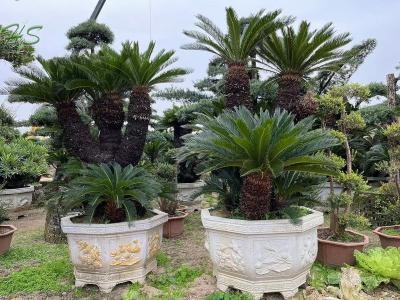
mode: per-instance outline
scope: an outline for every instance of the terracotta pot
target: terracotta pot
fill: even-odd
[[[345,242],[333,241],[325,240],[318,238],[318,249],[317,260],[325,265],[334,266],[341,266],[345,264],[354,265],[356,261],[355,262],[354,251],[357,250],[362,251],[369,242],[368,236],[355,232],[351,230],[346,230],[346,232],[359,236],[363,238],[363,242],[351,242],[347,243]],[[329,228],[321,228],[317,231],[327,230]]]
[[[400,248],[400,235],[398,236],[396,236],[388,235],[382,232],[383,230],[388,229],[396,229],[400,230],[400,225],[394,225],[392,226],[385,226],[379,227],[374,230],[374,233],[378,235],[380,239],[381,245],[384,248],[391,246]]]
[[[5,253],[9,250],[13,234],[17,229],[17,228],[11,225],[0,225],[0,255],[4,254]]]
[[[168,220],[163,226],[163,237],[168,238],[176,237],[182,234],[184,229],[184,219],[188,216],[188,212],[181,212],[181,215],[176,216],[172,217],[170,216],[169,215]]]

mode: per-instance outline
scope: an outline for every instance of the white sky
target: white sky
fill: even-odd
[[[156,41],[157,48],[176,49],[179,60],[176,65],[193,69],[193,73],[187,76],[180,86],[191,87],[193,82],[204,77],[210,55],[204,52],[183,50],[179,46],[191,41],[181,32],[185,29],[194,29],[195,15],[204,14],[225,29],[225,6],[232,6],[242,16],[247,16],[263,8],[267,10],[282,9],[284,15],[296,16],[297,20],[309,20],[314,28],[332,21],[338,32],[346,31],[351,33],[354,44],[371,37],[377,39],[378,45],[374,52],[351,79],[361,83],[368,83],[372,81],[385,81],[386,74],[394,71],[400,60],[399,24],[400,0],[337,0],[333,1],[317,0],[282,0],[278,1],[264,0],[168,0],[107,0],[97,20],[109,25],[115,35],[114,47],[119,48],[122,41],[137,40],[145,47],[150,38]],[[89,18],[98,0],[1,0],[0,9],[0,24],[5,25],[17,23],[28,26],[43,25],[43,30],[36,32],[41,41],[35,45],[36,53],[48,58],[67,54],[65,47],[68,41],[64,34],[71,27]],[[27,104],[6,104],[14,113],[17,119],[25,119],[34,111],[34,106]],[[0,85],[14,76],[8,63],[0,62]],[[158,102],[155,107],[159,112],[171,105],[170,103]],[[0,103],[4,102],[5,97],[0,97]]]

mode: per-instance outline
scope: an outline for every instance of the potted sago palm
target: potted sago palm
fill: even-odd
[[[274,181],[280,177],[295,172],[302,172],[308,174],[331,175],[336,173],[335,165],[320,151],[337,144],[337,140],[326,131],[320,129],[312,130],[313,120],[309,117],[295,124],[293,116],[285,111],[277,110],[273,113],[263,110],[256,114],[241,106],[231,111],[226,111],[216,118],[200,115],[198,120],[199,130],[193,135],[186,137],[185,144],[177,158],[184,160],[194,155],[203,167],[203,173],[233,167],[240,170],[242,181],[239,198],[239,207],[233,211],[219,211],[211,209],[203,209],[201,215],[203,225],[206,231],[206,247],[210,254],[218,288],[224,290],[230,286],[250,293],[258,300],[267,292],[279,292],[287,299],[297,292],[299,286],[306,282],[306,277],[317,255],[317,227],[323,223],[323,213],[303,207],[288,207],[288,203],[277,196]],[[290,208],[292,213],[287,213]],[[289,219],[289,214],[294,220]]]
[[[116,284],[128,281],[135,282],[143,282],[147,273],[157,268],[155,257],[161,246],[163,224],[167,221],[168,215],[158,210],[151,210],[151,201],[155,199],[160,191],[160,185],[143,169],[129,165],[124,168],[117,164],[111,164],[89,165],[81,171],[81,176],[72,180],[66,188],[63,198],[64,205],[70,209],[76,209],[80,212],[62,218],[61,223],[62,229],[67,237],[72,262],[74,266],[75,285],[79,287],[88,284],[96,284],[102,292],[110,292]]]
[[[156,166],[156,174],[161,184],[161,191],[159,195],[158,205],[160,210],[168,214],[168,221],[164,223],[163,232],[163,237],[168,238],[176,237],[182,234],[184,230],[184,219],[188,216],[188,212],[184,209],[180,208],[180,203],[177,198],[177,166],[172,164],[164,163],[158,163]]]

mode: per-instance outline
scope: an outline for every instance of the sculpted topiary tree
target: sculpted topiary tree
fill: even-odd
[[[0,58],[11,63],[14,67],[18,67],[25,64],[32,62],[34,59],[34,49],[31,45],[27,44],[24,39],[15,35],[13,31],[3,28],[0,24]]]

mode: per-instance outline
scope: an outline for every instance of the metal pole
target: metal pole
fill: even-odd
[[[90,20],[96,20],[106,1],[107,0],[99,0],[90,18]]]

